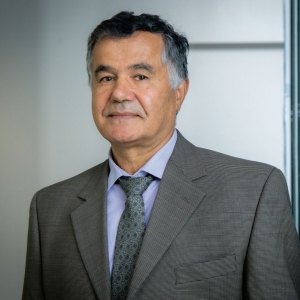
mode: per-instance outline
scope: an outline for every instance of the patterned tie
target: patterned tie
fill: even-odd
[[[119,178],[119,182],[127,197],[124,210],[119,223],[118,228],[115,247],[112,275],[112,295],[111,299],[126,299],[141,245],[146,228],[145,223],[144,201],[142,195],[143,193],[154,179],[150,174],[145,177],[124,177]]]

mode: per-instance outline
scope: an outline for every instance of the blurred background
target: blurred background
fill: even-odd
[[[107,1],[97,0],[14,0],[0,2],[0,223],[0,299],[13,300],[21,298],[25,262],[29,207],[31,199],[36,191],[46,186],[75,175],[107,159],[109,145],[100,135],[94,125],[91,113],[91,97],[85,65],[86,41],[91,31],[102,21],[123,10],[156,14],[167,20],[178,30],[186,34],[190,43],[189,65],[190,89],[177,120],[177,129],[195,145],[243,158],[272,164],[284,172],[291,194],[294,168],[293,163],[291,113],[291,90],[290,37],[291,27],[290,1],[276,0],[181,0],[152,1],[122,0]]]

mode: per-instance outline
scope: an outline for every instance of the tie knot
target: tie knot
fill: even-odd
[[[119,182],[127,197],[131,195],[142,195],[143,193],[154,179],[153,175],[148,174],[147,176],[143,177],[127,177],[123,176],[119,178]]]

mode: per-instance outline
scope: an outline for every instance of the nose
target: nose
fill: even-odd
[[[130,101],[134,100],[135,96],[130,85],[130,82],[124,78],[119,78],[115,81],[111,95],[111,100],[114,101],[121,102],[126,101]]]

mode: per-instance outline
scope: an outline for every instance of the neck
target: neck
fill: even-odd
[[[164,139],[164,140],[157,144],[153,144],[146,147],[145,146],[139,147],[140,146],[132,147],[128,147],[121,145],[115,145],[111,144],[113,158],[116,164],[122,169],[129,174],[132,175],[138,171],[142,167],[166,144],[172,136],[173,132]]]

